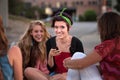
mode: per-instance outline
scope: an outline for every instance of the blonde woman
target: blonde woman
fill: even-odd
[[[26,77],[30,80],[33,79],[29,76],[27,76],[27,72],[31,74],[34,74],[34,72],[28,72],[30,71],[28,70],[33,68],[40,71],[43,74],[49,74],[49,72],[47,68],[46,52],[46,46],[45,44],[48,39],[50,36],[47,31],[45,27],[45,25],[42,21],[38,20],[34,20],[33,22],[32,20],[27,30],[23,36],[19,41],[18,44],[22,52],[23,60],[23,69],[24,67]]]

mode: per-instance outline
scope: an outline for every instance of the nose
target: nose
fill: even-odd
[[[39,30],[37,34],[41,34],[41,30],[40,32]]]
[[[61,32],[61,29],[59,28],[57,28],[57,32]]]

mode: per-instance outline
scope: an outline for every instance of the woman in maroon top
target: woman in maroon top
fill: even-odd
[[[78,69],[80,70],[91,65],[92,64],[99,62],[100,62],[100,66],[103,80],[120,80],[120,15],[114,12],[106,12],[108,13],[104,13],[100,18],[99,16],[98,23],[98,29],[100,33],[101,43],[102,44],[97,45],[93,51],[85,57],[81,59],[76,59],[72,60],[69,58],[65,59],[64,61],[64,65],[66,68],[73,69]]]

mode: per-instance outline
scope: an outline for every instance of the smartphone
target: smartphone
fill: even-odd
[[[54,47],[52,48],[58,50],[58,49],[57,45],[56,47]]]

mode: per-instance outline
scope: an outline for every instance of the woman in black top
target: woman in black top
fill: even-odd
[[[48,67],[51,72],[52,76],[53,75],[52,79],[58,80],[59,79],[66,80],[66,76],[67,70],[63,65],[63,60],[68,57],[70,57],[76,52],[84,52],[82,42],[77,38],[69,34],[69,32],[73,23],[71,18],[68,14],[64,12],[65,9],[62,10],[62,11],[57,13],[53,18],[52,22],[52,26],[54,29],[54,33],[55,31],[56,36],[53,37],[48,40],[46,44],[48,59]]]

